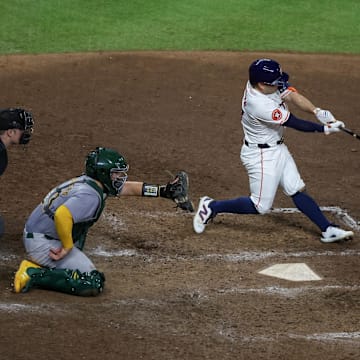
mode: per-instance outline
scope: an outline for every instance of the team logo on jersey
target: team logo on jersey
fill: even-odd
[[[281,110],[279,109],[275,109],[272,113],[272,119],[275,121],[280,121],[283,115],[282,114]]]

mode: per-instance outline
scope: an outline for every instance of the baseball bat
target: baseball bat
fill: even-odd
[[[346,133],[356,138],[356,139],[360,140],[360,135],[357,134],[351,130],[345,127],[340,127],[341,130]]]

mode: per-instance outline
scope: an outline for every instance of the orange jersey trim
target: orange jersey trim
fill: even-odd
[[[286,89],[290,90],[292,92],[298,92],[296,88],[291,86]]]

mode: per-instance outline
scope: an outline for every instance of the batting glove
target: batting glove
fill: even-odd
[[[326,125],[327,124],[330,122],[335,122],[336,120],[332,113],[328,110],[324,110],[320,108],[316,108],[314,111],[314,113],[317,119],[322,123]]]
[[[339,128],[345,127],[345,124],[341,121],[335,120],[334,122],[328,123],[324,126],[324,131],[325,135],[328,135],[332,133],[338,132],[342,129]]]

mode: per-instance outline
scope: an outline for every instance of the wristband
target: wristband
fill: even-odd
[[[142,190],[142,196],[153,197],[158,197],[159,195],[159,185],[143,183]]]

